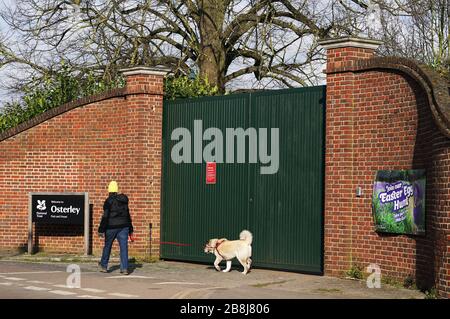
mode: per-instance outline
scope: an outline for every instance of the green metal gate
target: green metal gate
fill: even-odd
[[[323,272],[323,198],[325,86],[314,87],[182,100],[164,103],[163,127],[163,177],[161,235],[161,258],[187,261],[212,262],[215,257],[203,253],[204,243],[211,238],[224,237],[231,240],[237,239],[241,230],[248,229],[253,233],[253,266],[317,273]],[[206,185],[206,163],[174,163],[171,158],[172,147],[180,141],[170,140],[173,130],[180,127],[187,128],[194,139],[194,120],[202,120],[203,131],[211,127],[219,128],[223,133],[225,142],[226,128],[268,128],[269,149],[271,139],[270,128],[279,128],[279,168],[277,174],[267,175],[260,174],[261,163],[248,163],[248,140],[246,146],[246,163],[217,163],[217,181],[215,185]],[[210,141],[202,141],[203,148]],[[192,158],[194,158],[194,146],[192,146]],[[226,147],[224,147],[224,160],[226,157]]]

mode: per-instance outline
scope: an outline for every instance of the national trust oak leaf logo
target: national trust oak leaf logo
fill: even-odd
[[[37,209],[42,211],[46,210],[46,201],[44,200],[39,200],[38,199],[37,204],[38,202]]]

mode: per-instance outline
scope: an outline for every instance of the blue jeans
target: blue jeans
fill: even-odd
[[[110,229],[106,230],[105,237],[105,243],[102,256],[100,263],[102,267],[107,268],[108,264],[113,243],[116,238],[118,239],[120,250],[120,270],[124,271],[128,270],[128,245],[129,227],[114,229]]]

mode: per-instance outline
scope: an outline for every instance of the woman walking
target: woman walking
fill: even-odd
[[[113,243],[116,238],[118,240],[120,249],[120,272],[125,275],[129,275],[128,262],[128,237],[133,234],[133,227],[128,205],[128,197],[124,194],[118,194],[118,185],[116,181],[112,181],[108,186],[109,197],[105,200],[103,209],[104,211],[98,231],[99,235],[105,238],[105,240],[102,257],[99,263],[101,273],[102,272],[108,272],[108,264]]]

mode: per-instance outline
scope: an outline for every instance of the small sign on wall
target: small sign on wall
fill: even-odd
[[[216,184],[216,179],[217,181],[216,174],[216,163],[214,162],[207,162],[206,165],[206,184]]]

